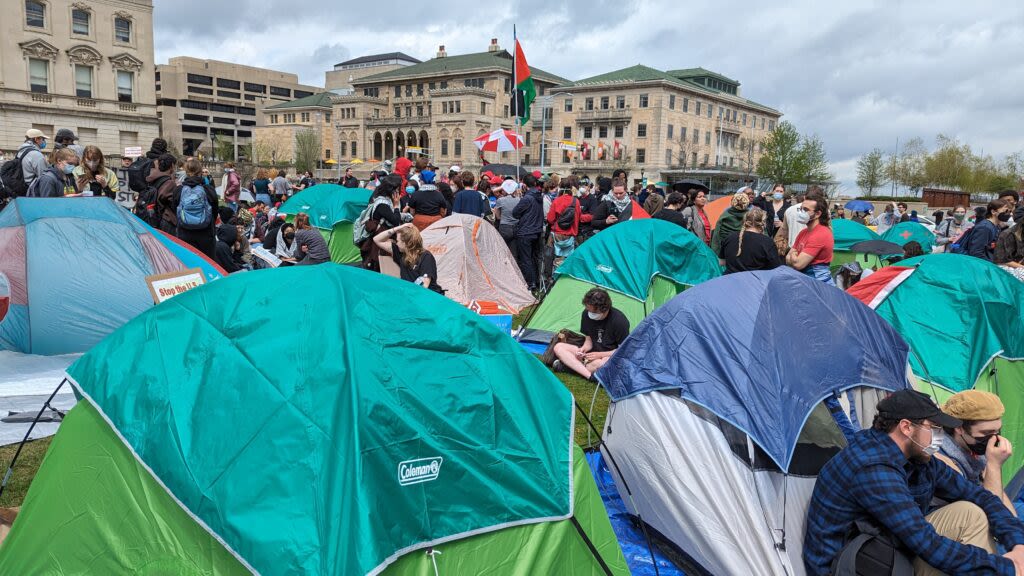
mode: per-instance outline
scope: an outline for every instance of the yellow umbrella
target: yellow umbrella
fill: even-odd
[[[325,161],[325,165],[326,164],[332,165],[337,164],[337,161],[333,159],[329,159]]]
[[[360,159],[353,159],[351,162],[351,164],[360,164],[364,163],[364,161]]]

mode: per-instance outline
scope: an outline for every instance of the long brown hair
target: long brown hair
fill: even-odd
[[[83,156],[80,163],[86,175],[89,176],[97,174],[101,175],[105,175],[105,160],[102,152],[96,145],[89,145],[84,148],[83,152]],[[86,163],[86,158],[95,158],[98,162],[95,170],[91,170]]]
[[[310,224],[308,214],[301,212],[299,212],[295,217],[294,221],[296,230],[310,229],[312,228]]]
[[[404,245],[404,261],[409,268],[415,267],[424,251],[422,237],[418,229],[414,227],[407,227],[402,229],[398,233],[399,237]]]
[[[766,213],[762,209],[755,207],[751,207],[746,213],[743,220],[743,225],[739,232],[737,256],[741,256],[743,239],[746,228],[754,228],[763,232],[766,221]]]

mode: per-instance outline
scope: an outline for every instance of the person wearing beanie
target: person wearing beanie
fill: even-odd
[[[951,396],[942,408],[944,412],[960,420],[963,424],[954,428],[945,428],[941,446],[936,456],[973,484],[980,485],[1001,499],[1012,514],[1017,515],[1012,502],[1003,489],[1003,478],[1002,467],[1012,454],[1012,446],[1009,440],[1001,435],[1003,424],[1002,418],[1005,411],[1002,401],[994,394],[979,390],[967,390]]]

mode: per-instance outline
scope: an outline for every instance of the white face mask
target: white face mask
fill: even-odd
[[[597,321],[602,320],[605,316],[605,314],[589,311],[587,312],[589,319]]]
[[[912,436],[908,436],[912,443],[919,447],[923,452],[929,456],[933,456],[938,451],[941,446],[941,438],[933,429],[931,437],[931,441],[928,446],[924,446],[915,441]]]
[[[98,165],[98,161],[87,161],[86,164],[90,169],[90,170],[94,170],[96,169]]]

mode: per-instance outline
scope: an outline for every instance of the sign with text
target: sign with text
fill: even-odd
[[[149,288],[155,304],[158,304],[176,295],[180,294],[204,284],[205,280],[202,270],[198,268],[194,268],[158,275],[147,276],[145,279]]]
[[[123,153],[123,157],[127,157],[131,158],[140,157],[144,154],[141,146],[137,146],[135,147],[124,147]]]

